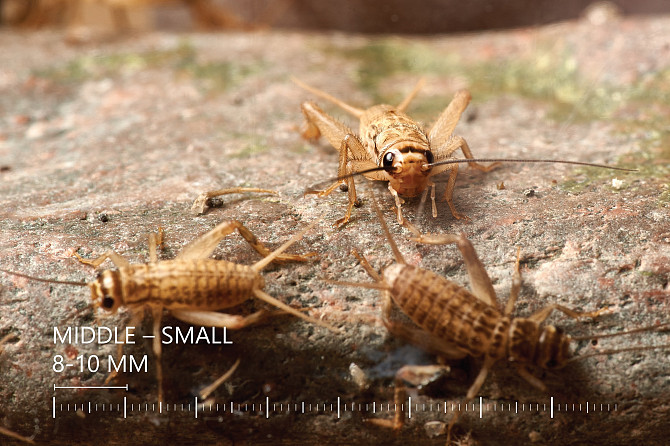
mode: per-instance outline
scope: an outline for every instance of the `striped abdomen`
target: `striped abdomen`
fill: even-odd
[[[203,259],[199,260],[175,260],[144,264],[137,264],[121,268],[117,271],[104,271],[98,279],[103,294],[115,297],[119,304],[131,306],[149,304],[159,305],[169,309],[187,308],[196,310],[218,310],[238,305],[251,297],[251,291],[254,287],[263,288],[264,280],[259,274],[248,266],[218,260]]]
[[[524,364],[533,364],[545,368],[561,367],[569,356],[570,337],[563,334],[561,330],[551,325],[543,326],[531,319],[517,318],[512,319],[503,315],[495,308],[479,299],[464,288],[432,272],[408,265],[393,264],[384,271],[384,279],[392,287],[390,291],[394,301],[417,325],[438,338],[453,344],[467,354],[474,357],[485,355],[495,359],[504,359]]]
[[[385,280],[392,286],[391,292],[393,299],[415,323],[431,334],[454,345],[470,356],[477,357],[485,354],[498,359],[504,358],[509,324],[510,320],[493,307],[480,300],[464,288],[430,271],[408,265],[396,264],[387,268],[384,273]]]

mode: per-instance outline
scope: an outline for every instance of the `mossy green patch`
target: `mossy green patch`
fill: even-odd
[[[636,172],[616,174],[624,181],[622,188],[611,187],[613,192],[621,190],[634,178],[665,178],[670,175],[670,128],[667,124],[670,100],[670,69],[644,75],[632,85],[616,86],[581,78],[574,52],[563,42],[546,41],[535,42],[533,51],[526,56],[513,55],[484,60],[468,59],[443,47],[437,47],[426,42],[385,37],[372,40],[352,49],[325,49],[357,63],[357,82],[376,102],[397,103],[405,92],[390,92],[386,81],[397,75],[455,77],[465,79],[476,101],[503,95],[514,95],[543,102],[550,107],[548,116],[557,121],[571,124],[602,120],[607,120],[618,125],[622,134],[645,134],[642,149],[618,159],[615,166],[636,169]],[[574,171],[574,177],[560,185],[561,189],[577,194],[591,184],[612,179],[612,170],[592,168],[579,168]],[[427,98],[422,96],[412,104],[412,115],[423,120],[431,120],[446,107],[449,98],[437,97]],[[632,118],[626,114],[629,108],[638,111],[640,116]]]
[[[358,62],[357,79],[359,86],[378,102],[393,103],[400,99],[401,93],[381,91],[380,86],[383,80],[399,73],[414,74],[418,76],[432,76],[458,77],[467,79],[470,88],[479,100],[504,94],[512,94],[548,102],[553,106],[552,115],[555,119],[586,120],[609,116],[618,106],[624,97],[608,88],[595,88],[580,78],[576,61],[567,49],[558,50],[553,42],[538,42],[534,53],[523,58],[514,57],[476,62],[468,61],[456,53],[434,47],[427,43],[391,38],[380,38],[353,49],[328,50]],[[439,112],[446,106],[445,98],[437,98],[428,105],[417,104],[427,98],[421,98],[413,108],[421,107],[423,111]]]
[[[265,137],[256,134],[250,135],[239,135],[241,143],[241,148],[230,155],[233,158],[249,158],[261,153],[263,153],[269,150],[269,146]]]
[[[670,184],[668,183],[667,183],[662,185],[664,189],[659,196],[658,201],[659,199],[659,204],[663,204],[661,205],[666,206],[670,203]]]
[[[166,69],[174,71],[176,75],[190,77],[201,81],[204,88],[216,91],[221,91],[262,69],[261,63],[240,64],[227,61],[215,62],[205,62],[199,61],[196,49],[189,43],[185,41],[173,48],[162,50],[154,50],[137,53],[120,53],[80,56],[63,65],[33,72],[35,76],[49,79],[64,84],[79,84],[85,81],[98,79],[131,76],[141,71],[156,69]]]

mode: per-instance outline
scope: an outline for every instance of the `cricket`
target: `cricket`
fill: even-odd
[[[230,220],[221,223],[183,248],[174,260],[158,261],[156,247],[162,245],[163,232],[149,234],[149,262],[144,264],[131,264],[122,256],[111,250],[92,260],[85,259],[74,253],[80,262],[97,268],[108,258],[118,269],[101,271],[96,279],[90,283],[48,280],[2,269],[6,273],[42,282],[90,287],[93,306],[114,314],[122,306],[128,308],[132,314],[131,324],[135,325],[141,321],[146,310],[153,315],[153,350],[156,360],[156,372],[158,383],[158,402],[163,401],[160,330],[163,310],[168,310],[173,317],[191,324],[232,329],[240,329],[262,321],[270,314],[265,310],[259,310],[247,316],[228,314],[217,311],[236,306],[253,297],[304,320],[338,333],[336,328],[306,315],[264,292],[265,281],[260,273],[270,262],[306,262],[314,253],[302,255],[282,253],[303,237],[318,221],[311,224],[296,234],[274,251],[270,251],[240,221]],[[264,258],[250,266],[208,258],[222,239],[236,230]],[[106,382],[114,378],[117,373],[111,372]],[[237,367],[237,363],[224,376],[228,376]],[[122,354],[122,343],[118,347],[118,356]],[[224,381],[219,379],[217,385]]]
[[[396,106],[385,104],[376,105],[364,110],[350,105],[293,77],[294,82],[303,89],[340,107],[360,121],[358,136],[348,127],[326,113],[312,101],[304,102],[301,107],[305,120],[301,133],[304,139],[315,140],[321,135],[339,152],[338,177],[332,179],[333,183],[323,191],[317,191],[310,187],[304,194],[315,194],[321,197],[329,196],[339,184],[348,194],[348,206],[344,217],[335,222],[335,226],[341,226],[349,222],[353,207],[359,204],[356,194],[354,176],[362,175],[371,180],[388,181],[388,190],[394,198],[398,223],[403,224],[401,205],[404,201],[400,196],[411,198],[421,195],[421,203],[425,202],[429,187],[433,217],[438,217],[435,199],[435,184],[430,177],[448,172],[445,199],[454,218],[468,220],[467,216],[457,211],[452,200],[459,164],[464,163],[483,172],[489,172],[503,162],[521,162],[525,163],[544,162],[581,165],[627,171],[632,170],[599,164],[562,160],[488,158],[484,159],[475,159],[465,138],[452,133],[471,99],[471,94],[466,90],[460,90],[430,128],[426,130],[404,112],[423,86],[423,80],[419,81],[412,91]],[[460,148],[466,159],[458,159],[450,157]],[[486,166],[479,162],[493,162]]]
[[[617,336],[666,328],[670,323],[612,334],[572,337],[553,325],[541,325],[555,309],[574,319],[598,317],[606,308],[590,312],[579,312],[559,304],[550,304],[528,317],[511,317],[521,287],[520,252],[518,248],[509,300],[504,308],[499,304],[492,283],[471,242],[463,235],[422,235],[411,224],[405,223],[416,237],[415,241],[428,244],[456,244],[462,255],[469,276],[471,291],[428,270],[407,264],[394,241],[375,200],[373,200],[378,218],[395,257],[395,263],[387,267],[380,276],[363,256],[354,250],[354,255],[375,283],[329,282],[335,284],[380,289],[383,294],[382,320],[389,332],[448,359],[461,359],[467,356],[483,359],[483,366],[463,399],[463,407],[477,395],[493,365],[500,360],[506,360],[515,366],[518,374],[535,388],[546,392],[547,386],[528,370],[532,366],[543,369],[561,368],[571,362],[591,356],[670,347],[666,345],[609,350],[588,355],[572,356],[570,350],[571,341]],[[373,419],[367,421],[380,426],[399,429],[404,425],[404,413],[398,409],[393,420]],[[398,373],[406,373],[414,367],[416,375],[435,373],[435,366],[405,366]],[[405,397],[401,377],[396,375],[395,401],[398,408]],[[447,426],[447,444],[451,443],[451,432],[461,414],[460,405]],[[395,304],[415,325],[391,319]]]

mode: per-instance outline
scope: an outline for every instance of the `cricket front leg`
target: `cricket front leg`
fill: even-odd
[[[340,227],[349,222],[352,210],[354,206],[360,206],[360,202],[357,198],[354,179],[351,175],[356,172],[377,166],[368,160],[364,147],[355,135],[351,134],[346,134],[340,143],[339,150],[338,179],[326,190],[319,192],[306,192],[309,193],[316,193],[320,198],[329,195],[340,183],[348,193],[348,206],[344,217],[336,221],[333,225]]]
[[[431,173],[431,177],[443,172],[448,171],[449,175],[445,192],[445,199],[454,218],[458,219],[471,220],[466,216],[458,212],[453,203],[453,193],[458,172],[458,164],[447,164],[436,167]],[[451,136],[447,141],[444,146],[440,146],[434,150],[435,160],[440,161],[448,159],[456,150],[461,149],[466,159],[473,159],[473,156],[465,139],[459,136]],[[487,172],[497,167],[501,163],[497,162],[486,166],[473,161],[467,164],[481,171]]]

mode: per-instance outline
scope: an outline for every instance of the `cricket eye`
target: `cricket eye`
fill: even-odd
[[[110,310],[114,307],[115,301],[112,297],[108,296],[104,296],[102,300],[101,305],[104,309]]]
[[[558,362],[554,359],[551,359],[545,364],[547,368],[552,369],[552,368],[556,368],[558,366]]]
[[[426,151],[425,154],[426,159],[427,163],[428,164],[432,164],[434,161],[434,157],[432,152],[430,151]]]
[[[395,156],[393,152],[390,152],[386,153],[383,159],[383,169],[387,171],[392,170]]]

